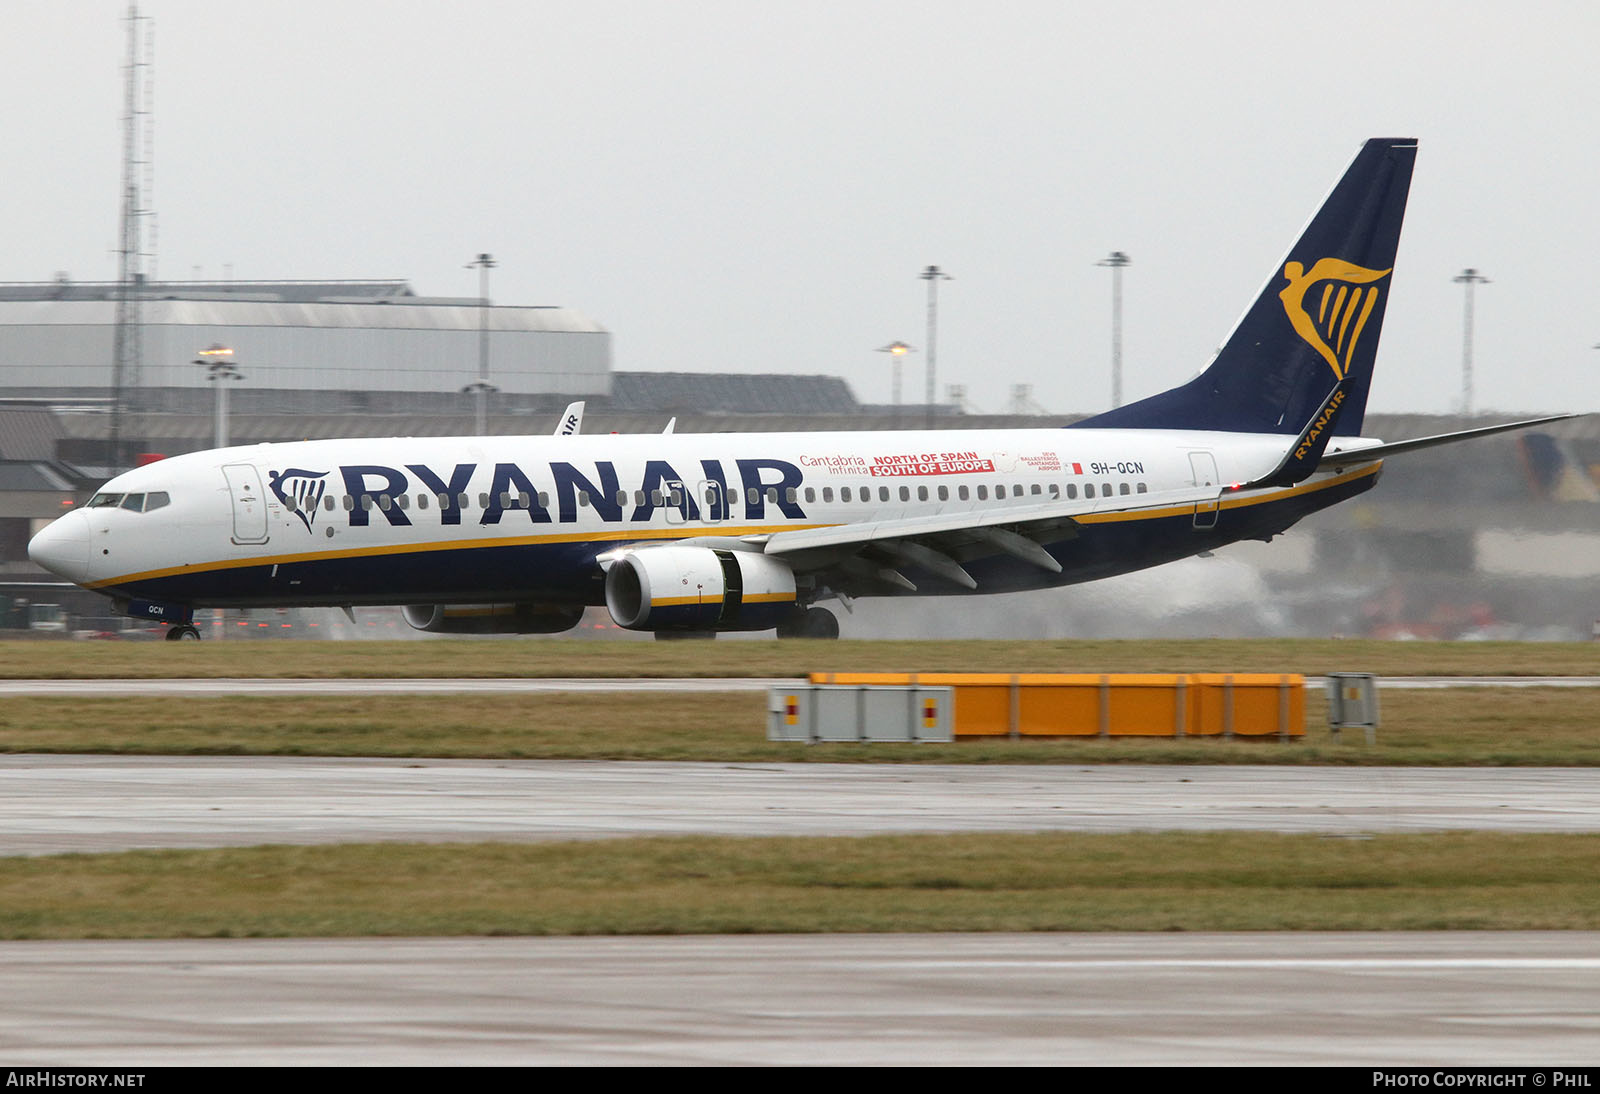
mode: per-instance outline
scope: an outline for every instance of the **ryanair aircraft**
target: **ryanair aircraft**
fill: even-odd
[[[1359,437],[1414,163],[1414,140],[1368,140],[1208,368],[1192,382],[1063,429],[701,435],[584,436],[570,407],[556,436],[316,441],[229,448],[174,457],[122,474],[32,539],[29,556],[47,569],[107,596],[127,615],[169,622],[168,639],[196,638],[194,608],[402,605],[412,627],[436,632],[554,633],[575,626],[586,606],[603,604],[619,626],[669,636],[775,628],[780,636],[836,637],[839,623],[823,603],[868,596],[973,595],[1044,588],[1104,578],[1203,553],[1242,539],[1270,540],[1308,514],[1371,489],[1385,456],[1555,419],[1546,418],[1391,444]]]

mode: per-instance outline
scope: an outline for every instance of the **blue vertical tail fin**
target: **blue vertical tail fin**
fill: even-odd
[[[1334,432],[1349,436],[1360,431],[1391,281],[1416,150],[1415,139],[1368,140],[1206,370],[1187,384],[1074,424],[1078,427],[1152,428],[1298,434],[1319,414],[1337,385],[1345,391]]]

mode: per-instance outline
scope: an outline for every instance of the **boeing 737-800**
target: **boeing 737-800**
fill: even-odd
[[[49,570],[112,598],[120,612],[170,623],[169,638],[197,637],[192,611],[208,607],[403,605],[411,626],[438,632],[557,632],[574,626],[587,606],[604,604],[617,625],[667,635],[775,628],[780,636],[837,636],[838,622],[821,602],[882,595],[970,595],[1046,588],[1108,577],[1280,533],[1306,515],[1371,489],[1387,455],[1555,419],[1546,418],[1394,444],[1359,438],[1417,146],[1411,139],[1367,142],[1206,370],[1191,382],[1063,429],[684,435],[581,435],[572,414],[558,436],[314,441],[227,448],[172,457],[122,474],[32,539],[30,557]]]

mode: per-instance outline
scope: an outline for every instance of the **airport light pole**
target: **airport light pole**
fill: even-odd
[[[1098,266],[1111,268],[1113,284],[1112,307],[1112,409],[1122,405],[1122,270],[1131,264],[1131,258],[1124,252],[1114,251],[1105,259],[1098,262]]]
[[[480,321],[479,356],[479,370],[477,382],[462,389],[475,393],[475,435],[482,436],[486,434],[487,395],[497,390],[489,381],[489,351],[488,328],[489,300],[489,272],[496,264],[489,253],[481,253],[464,268],[478,268],[480,275],[479,309]]]
[[[952,276],[945,273],[936,265],[928,265],[919,277],[928,282],[927,327],[927,354],[925,394],[925,427],[931,430],[934,424],[936,380],[937,287],[938,283],[944,280],[953,280]]]
[[[1465,290],[1462,377],[1462,414],[1469,416],[1473,413],[1473,378],[1472,355],[1474,320],[1474,289],[1477,284],[1491,283],[1474,268],[1465,268],[1462,273],[1453,278],[1453,282],[1464,284]]]
[[[892,404],[894,408],[894,414],[898,418],[902,401],[901,394],[902,357],[916,350],[911,346],[899,340],[878,348],[877,352],[890,354],[892,359]]]
[[[233,361],[233,349],[219,344],[214,344],[199,352],[199,357],[193,363],[207,369],[207,380],[213,384],[214,398],[214,448],[223,448],[229,445],[228,416],[228,382],[239,381],[244,378]]]

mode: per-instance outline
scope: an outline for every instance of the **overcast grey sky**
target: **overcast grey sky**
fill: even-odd
[[[956,277],[940,290],[939,381],[964,383],[978,408],[1001,411],[1018,382],[1053,412],[1098,411],[1109,406],[1110,273],[1094,264],[1112,250],[1125,250],[1125,389],[1130,400],[1169,387],[1198,371],[1366,136],[1417,136],[1421,147],[1370,406],[1377,411],[1449,411],[1459,402],[1463,266],[1475,266],[1493,281],[1477,290],[1477,405],[1499,411],[1600,411],[1597,184],[1600,180],[1600,5],[1590,0],[1350,0],[1324,5],[919,0],[447,3],[413,0],[142,0],[155,25],[157,274],[170,277],[406,278],[424,295],[474,296],[473,254],[493,252],[496,303],[572,305],[613,330],[617,369],[829,373],[846,377],[864,401],[888,401],[885,342],[924,343],[925,265],[937,262]],[[0,0],[0,91],[7,102],[1,280],[113,279],[116,270],[124,0]],[[921,392],[921,356],[908,365],[906,392]]]

